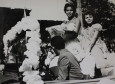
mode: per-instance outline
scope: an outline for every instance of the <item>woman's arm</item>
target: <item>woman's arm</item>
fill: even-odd
[[[76,29],[76,33],[79,34],[79,31],[81,27],[81,22],[79,18],[76,19],[76,25],[75,23]]]

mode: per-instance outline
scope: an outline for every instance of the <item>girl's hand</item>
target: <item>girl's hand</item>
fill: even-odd
[[[87,56],[91,55],[90,48],[88,48],[85,52],[86,56]]]

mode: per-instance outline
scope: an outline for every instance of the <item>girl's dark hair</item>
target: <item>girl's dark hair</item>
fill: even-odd
[[[74,13],[76,13],[76,8],[78,7],[75,7],[74,3],[70,2],[69,2],[65,4],[64,9],[65,14],[66,12],[67,7],[72,7]]]
[[[56,49],[60,50],[65,48],[65,43],[64,39],[60,36],[54,36],[51,40],[51,45]]]
[[[84,13],[83,16],[83,26],[87,28],[87,27],[92,25],[93,24],[94,24],[98,22],[98,18],[97,17],[93,12],[89,11],[88,11]],[[93,22],[91,24],[87,24],[87,22],[85,20],[85,15],[92,15],[93,17]]]

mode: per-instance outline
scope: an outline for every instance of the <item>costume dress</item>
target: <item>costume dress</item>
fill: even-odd
[[[82,72],[86,74],[88,74],[88,73],[92,76],[94,76],[94,72],[95,64],[98,69],[103,68],[107,66],[107,63],[105,59],[104,60],[104,56],[103,45],[102,46],[103,40],[102,42],[101,37],[98,37],[95,44],[94,45],[90,53],[88,55],[87,53],[84,59],[80,64],[81,68],[82,68]],[[82,48],[84,51],[88,49],[86,48],[89,48],[89,46],[91,43],[92,39],[94,39],[94,37],[93,37],[96,31],[101,31],[102,30],[102,26],[99,24],[96,24],[92,25],[92,26],[85,29],[82,29],[81,34],[82,39],[80,40]],[[89,69],[91,70],[88,70]]]
[[[68,21],[64,21],[61,25],[63,28],[69,31],[75,31],[77,34],[76,29],[77,31],[77,27],[76,27],[78,23],[79,19],[75,17],[72,18],[72,19]]]
[[[46,30],[47,31],[49,32],[51,37],[58,36],[62,36],[63,38],[63,35],[67,29],[67,31],[72,31],[76,32],[77,28],[76,27],[77,23],[78,25],[77,21],[78,23],[78,18],[74,17],[74,18],[68,21],[64,21],[61,25],[51,26],[52,27],[47,27]]]
[[[76,32],[77,28],[76,26],[77,22],[75,21],[78,21],[78,18],[74,17],[72,20],[66,21],[61,24],[62,25],[53,26],[49,28],[46,29],[50,32],[48,33],[50,33],[51,37],[58,35],[62,36],[62,38],[64,33],[67,29],[67,31],[72,31]],[[65,44],[65,48],[73,54],[76,58],[75,59],[77,58],[78,61],[82,59],[81,58],[83,57],[79,56],[78,55],[81,50],[81,47],[79,42],[77,38],[73,39],[75,40],[69,41],[66,43]],[[58,33],[53,33],[56,31]],[[56,59],[55,61],[57,61]]]
[[[68,21],[64,21],[61,25],[53,26],[49,28],[45,29],[48,30],[51,36],[51,37],[59,35],[63,37],[65,35],[63,35],[66,30],[68,31],[72,31],[76,32],[77,28],[76,26],[77,24],[78,18],[74,17],[74,18]],[[74,56],[78,56],[76,55],[81,51],[81,47],[78,39],[76,37],[74,40],[70,41],[67,42],[65,46],[65,48],[71,52]],[[78,58],[78,62],[79,60],[81,58]]]
[[[106,66],[105,63],[104,57],[104,53],[102,49],[104,47],[102,46],[103,40],[102,42],[101,37],[98,37],[96,42],[94,46],[91,51],[91,55],[94,56],[96,63],[97,68],[101,68]],[[102,26],[99,24],[96,24],[92,25],[92,26],[82,30],[83,37],[82,40],[82,47],[84,50],[88,50],[86,49],[88,48],[90,44],[92,39],[94,39],[94,37],[93,37],[96,31],[101,31],[102,30]]]

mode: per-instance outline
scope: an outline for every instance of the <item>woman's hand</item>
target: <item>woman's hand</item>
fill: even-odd
[[[66,26],[65,28],[64,26],[63,30],[66,31],[68,31]]]

